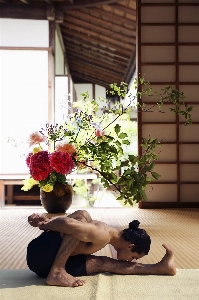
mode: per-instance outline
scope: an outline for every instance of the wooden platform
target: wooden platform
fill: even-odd
[[[104,221],[111,226],[123,229],[134,219],[138,219],[141,223],[141,228],[143,228],[150,234],[152,241],[151,249],[148,256],[146,256],[139,261],[143,263],[155,263],[161,259],[165,252],[161,243],[166,243],[173,248],[175,255],[176,267],[182,269],[199,269],[199,255],[198,251],[199,235],[199,209],[153,209],[125,208],[90,208],[87,209],[93,218]],[[26,249],[29,242],[34,238],[38,236],[41,232],[38,228],[34,228],[29,225],[27,221],[28,216],[33,213],[45,213],[44,209],[39,207],[7,207],[0,210],[0,242],[1,246],[0,253],[0,269],[27,269],[26,260]],[[108,246],[96,254],[98,255],[106,255],[112,257],[115,255],[113,250]],[[76,210],[71,208],[68,212],[70,213]]]

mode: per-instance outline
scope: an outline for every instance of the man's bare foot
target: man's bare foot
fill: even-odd
[[[158,274],[165,274],[174,276],[176,273],[176,269],[174,261],[174,256],[173,252],[167,245],[163,244],[162,246],[166,249],[166,253],[165,255],[160,262],[155,265],[159,267],[158,268],[160,273]]]
[[[44,216],[37,214],[32,214],[32,215],[28,217],[28,222],[31,226],[36,227],[38,227],[42,225],[44,221],[50,220],[51,219],[47,218]]]
[[[49,285],[55,286],[72,287],[76,287],[81,286],[85,284],[85,281],[74,277],[66,272],[65,269],[61,268],[52,268],[46,280],[46,283]]]

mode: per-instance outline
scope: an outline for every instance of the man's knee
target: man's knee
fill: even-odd
[[[89,213],[85,210],[80,210],[80,216],[82,219],[83,222],[84,220],[89,223],[93,220],[92,219]]]
[[[82,222],[86,222],[90,223],[92,220],[92,219],[89,213],[85,210],[79,210],[77,211],[69,216],[69,217],[73,218]]]

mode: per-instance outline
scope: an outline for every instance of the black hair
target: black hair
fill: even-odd
[[[124,229],[122,233],[122,237],[127,241],[128,241],[135,245],[134,246],[132,250],[132,252],[136,252],[139,254],[145,253],[145,255],[147,255],[150,249],[151,240],[150,237],[144,229],[142,229],[138,228],[140,224],[141,223],[137,220],[133,220],[133,221],[129,223],[129,228]]]

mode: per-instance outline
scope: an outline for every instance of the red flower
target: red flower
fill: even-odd
[[[56,172],[67,175],[68,174],[70,173],[75,166],[75,164],[72,159],[72,158],[67,152],[55,151],[54,153],[50,154],[50,164],[51,166]]]
[[[30,168],[31,158],[33,154],[31,153],[30,152],[26,158],[26,163],[29,168]]]
[[[52,169],[50,165],[49,156],[48,152],[46,151],[39,151],[38,153],[34,154],[31,156],[29,156],[30,160],[29,164],[30,172],[30,173],[34,180],[40,181],[41,180],[45,180],[49,175],[52,171]]]

